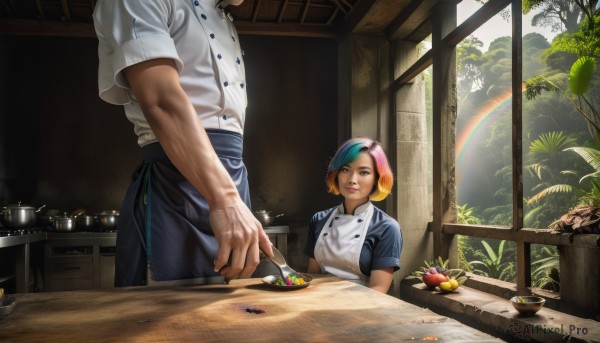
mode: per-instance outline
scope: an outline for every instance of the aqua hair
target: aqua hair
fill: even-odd
[[[339,148],[329,163],[326,182],[330,193],[336,195],[340,194],[337,177],[341,167],[350,163],[356,160],[361,152],[367,152],[373,159],[376,171],[376,175],[377,181],[375,186],[369,197],[373,201],[379,201],[385,199],[391,191],[393,184],[393,174],[389,165],[386,155],[381,146],[378,142],[367,138],[354,138],[343,143]]]

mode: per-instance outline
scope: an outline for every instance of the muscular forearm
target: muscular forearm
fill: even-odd
[[[158,59],[139,63],[124,70],[125,76],[151,127],[170,160],[182,174],[206,199],[210,208],[209,218],[211,226],[219,245],[218,255],[214,262],[214,269],[223,275],[226,280],[238,277],[246,277],[252,274],[259,262],[259,249],[263,250],[268,256],[272,256],[270,241],[260,224],[240,197],[235,184],[220,161],[188,97],[180,86],[178,74],[172,59]]]
[[[179,85],[178,75],[171,60],[156,60],[147,62],[143,65],[131,67],[125,72],[134,93],[139,102],[151,128],[171,161],[186,178],[206,199],[210,208],[225,207],[236,202],[239,198],[236,187],[218,158],[196,113],[188,98]]]

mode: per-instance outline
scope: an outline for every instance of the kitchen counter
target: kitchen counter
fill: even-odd
[[[28,244],[44,240],[46,240],[46,232],[42,231],[23,235],[9,236],[0,237],[0,248],[3,248],[15,246],[19,246]]]
[[[9,275],[0,275],[0,281],[14,279],[16,284],[15,288],[17,293],[25,293],[30,291],[30,253],[32,243],[40,242],[45,245],[45,274],[47,278],[49,274],[56,275],[57,267],[61,273],[56,279],[47,280],[46,287],[50,290],[64,290],[107,287],[112,287],[114,270],[114,248],[116,244],[117,232],[87,231],[58,232],[54,231],[46,231],[37,228],[26,234],[6,236],[0,236],[0,248],[11,248],[15,249],[14,260],[9,259],[10,264],[14,263],[14,273]],[[268,235],[274,244],[287,258],[287,236],[290,227],[282,225],[264,226],[264,230]],[[92,266],[90,272],[77,261],[79,264],[68,263],[66,257],[70,257],[71,262],[78,257],[85,258],[85,256],[76,256],[69,247],[80,247],[89,245],[90,251],[83,250],[83,255],[89,255]],[[255,276],[273,272],[270,264],[263,263],[257,270]],[[86,275],[75,275],[79,271]],[[62,282],[68,278],[69,282]],[[49,263],[52,258],[53,263]]]
[[[307,288],[291,290],[276,289],[255,278],[232,281],[228,284],[178,287],[140,287],[79,291],[19,294],[13,296],[17,302],[14,312],[0,319],[0,341],[13,342],[266,342],[400,342],[435,337],[444,342],[503,342],[498,339],[451,319],[365,287],[336,277],[318,275]]]

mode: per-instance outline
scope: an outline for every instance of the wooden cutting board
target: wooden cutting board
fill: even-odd
[[[233,280],[230,284],[178,287],[141,287],[120,289],[20,294],[16,296],[17,306],[13,313],[0,320],[0,342],[341,342],[398,342],[432,336],[441,338],[445,342],[457,341],[466,342],[502,342],[488,335],[448,318],[354,283],[333,277],[317,276],[307,288],[283,291],[264,285],[260,279]]]

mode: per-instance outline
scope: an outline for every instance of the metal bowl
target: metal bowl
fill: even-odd
[[[96,216],[84,215],[80,215],[82,216],[77,217],[76,224],[78,228],[85,230],[93,229],[95,226],[96,220]]]
[[[75,217],[69,216],[65,213],[65,214],[57,216],[52,217],[52,224],[54,228],[56,231],[67,232],[75,231],[76,227]]]
[[[536,313],[544,306],[545,300],[544,298],[537,296],[515,296],[510,299],[510,301],[513,307],[520,313],[524,315],[532,315]]]
[[[119,213],[120,212],[116,210],[113,210],[109,211],[104,211],[96,215],[98,221],[104,228],[108,229],[112,229],[116,227],[118,222]]]
[[[274,215],[273,216],[271,211],[263,210],[258,210],[253,212],[255,216],[263,226],[267,226],[271,224],[275,221],[275,219],[281,216],[283,216],[283,214]]]

